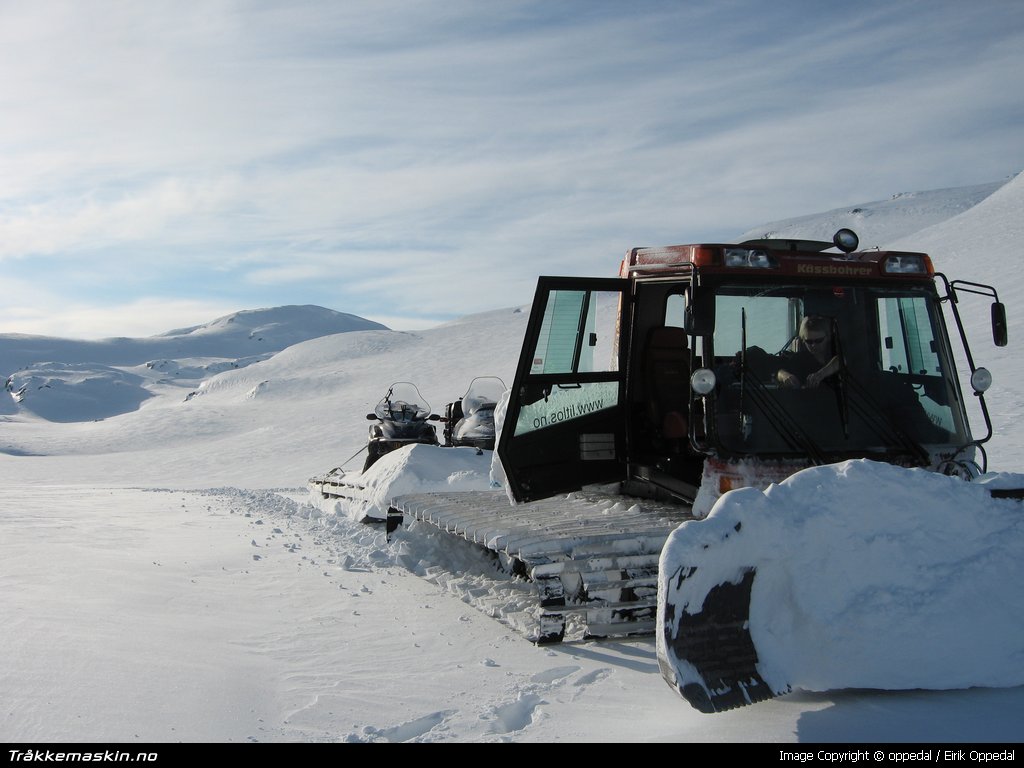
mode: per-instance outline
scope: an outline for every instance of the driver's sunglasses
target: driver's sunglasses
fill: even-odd
[[[812,345],[816,345],[824,343],[826,341],[826,337],[822,337],[810,338],[804,338],[803,340],[805,344]]]

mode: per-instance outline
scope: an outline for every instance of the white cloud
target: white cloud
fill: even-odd
[[[17,278],[67,294],[66,273],[96,306],[128,306],[136,295],[172,295],[183,301],[220,295],[210,303],[295,301],[296,293],[335,297],[335,307],[354,312],[368,290],[380,290],[383,265],[404,273],[399,312],[436,314],[521,302],[539,272],[608,274],[628,246],[726,237],[765,221],[914,190],[996,180],[1024,166],[1019,131],[1022,106],[1015,78],[1024,61],[1024,10],[1016,3],[865,3],[852,7],[796,3],[766,9],[762,4],[505,3],[499,9],[474,3],[334,2],[275,3],[45,2],[0,11],[0,67],[20,74],[1,83],[0,159],[0,258]],[[464,308],[451,305],[451,275],[487,270]],[[343,274],[329,295],[321,282]]]
[[[19,333],[81,339],[95,339],[125,336],[141,337],[159,334],[173,329],[198,325],[236,311],[238,307],[185,299],[169,299],[158,297],[141,298],[123,303],[107,303],[99,305],[72,299],[64,302],[36,291],[35,296],[40,303],[13,302],[4,307],[0,325],[0,333]]]
[[[214,211],[229,209],[239,198],[238,181],[230,178],[185,180],[172,178],[159,180],[137,188],[127,187],[110,200],[99,193],[42,202],[14,214],[0,214],[0,260],[15,256],[82,251],[95,252],[107,246],[141,242],[156,239],[164,243],[197,240],[214,236],[220,227],[211,228],[209,218]]]

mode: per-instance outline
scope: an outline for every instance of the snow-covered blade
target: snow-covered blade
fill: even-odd
[[[974,484],[922,470],[858,460],[804,470],[763,492],[748,487],[724,494],[706,520],[685,523],[669,536],[660,561],[657,644],[659,665],[667,682],[700,711],[716,712],[759,701],[793,690],[822,691],[851,688],[900,690],[1015,686],[1024,683],[1024,634],[1024,594],[1004,594],[999,586],[1024,580],[1024,509],[1013,497],[1024,484],[1024,475],[988,474]]]

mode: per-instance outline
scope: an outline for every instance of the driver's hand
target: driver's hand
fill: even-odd
[[[789,388],[800,388],[801,384],[799,378],[790,372],[783,370],[778,370],[777,379],[780,385]]]
[[[808,375],[805,384],[806,388],[815,388],[819,386],[821,382],[825,377],[820,370]]]

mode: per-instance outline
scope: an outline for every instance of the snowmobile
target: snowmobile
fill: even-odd
[[[536,593],[531,641],[544,643],[583,638],[655,633],[663,677],[694,707],[711,713],[784,693],[786,686],[758,682],[756,647],[748,631],[757,563],[696,594],[685,589],[710,570],[674,561],[672,574],[661,574],[661,553],[670,537],[703,542],[697,548],[711,558],[731,535],[727,530],[718,542],[701,540],[709,513],[721,497],[738,488],[766,488],[808,468],[861,459],[972,481],[988,470],[984,444],[993,434],[984,394],[992,379],[987,370],[975,365],[960,315],[960,303],[969,295],[991,298],[992,338],[996,346],[1007,345],[1006,311],[993,287],[944,277],[925,253],[858,249],[856,233],[843,229],[830,241],[775,239],[631,249],[621,263],[618,278],[541,277],[496,448],[507,487],[493,493],[412,494],[391,500],[395,517],[425,521],[493,551],[512,575],[532,580]],[[947,327],[950,315],[969,369],[971,393],[984,424],[984,435],[973,434]],[[791,387],[793,357],[812,342],[830,347],[829,362]],[[807,335],[804,318],[814,318],[815,337]]]
[[[387,512],[375,509],[373,479],[365,477],[366,472],[385,454],[403,446],[413,444],[439,445],[436,429],[430,422],[440,420],[440,416],[431,413],[430,406],[411,382],[396,382],[391,385],[371,414],[367,414],[366,418],[377,423],[370,426],[367,443],[340,465],[322,474],[310,477],[307,483],[312,503],[330,513],[335,513],[339,504],[356,510],[353,514],[364,523],[387,523]],[[345,465],[364,451],[368,452],[360,473],[350,473],[343,469]]]
[[[446,405],[445,414],[441,419],[444,424],[443,435],[445,447],[469,446],[482,450],[493,450],[496,437],[494,417],[495,408],[506,389],[505,383],[497,376],[475,377],[462,397]]]
[[[367,456],[363,468],[364,474],[384,454],[408,444],[420,443],[432,445],[439,445],[435,426],[429,421],[440,421],[440,415],[432,414],[429,404],[422,396],[414,384],[407,382],[397,382],[392,384],[376,406],[373,413],[367,414],[366,419],[377,422],[370,426],[367,447]]]

